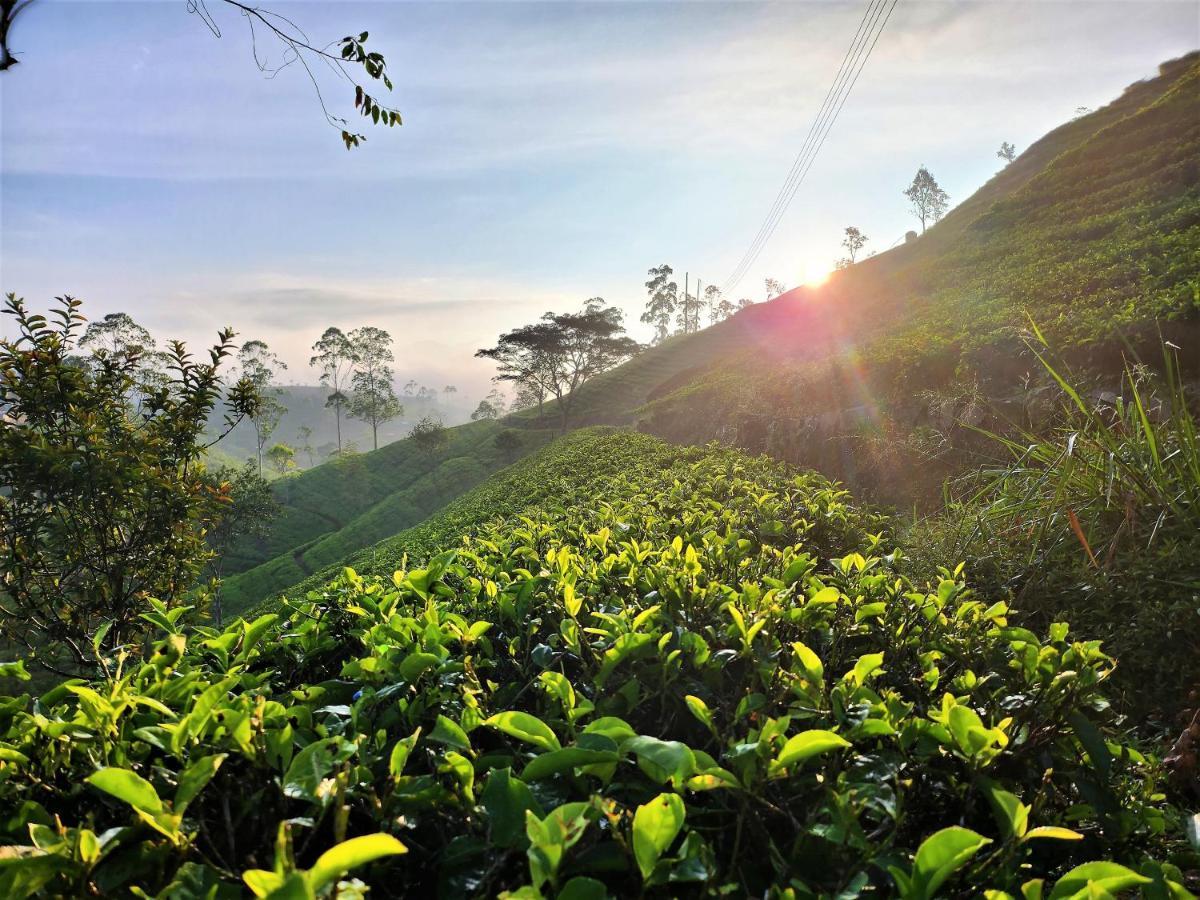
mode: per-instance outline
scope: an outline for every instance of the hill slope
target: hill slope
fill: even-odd
[[[1102,370],[1118,371],[1123,341],[1157,340],[1156,322],[1186,351],[1200,349],[1195,327],[1200,291],[1200,53],[1163,65],[1158,76],[1132,86],[1112,104],[1049,132],[918,239],[839,272],[821,289],[798,289],[694,335],[675,337],[582,386],[573,425],[628,424],[680,443],[725,442],[819,469],[880,497],[908,504],[934,491],[958,462],[943,452],[962,436],[926,435],[927,429],[973,415],[980,396],[1026,408],[1035,396],[1023,381],[1032,368],[1020,337],[1032,314],[1049,338]],[[450,429],[464,474],[436,473],[402,441],[353,460],[358,469],[321,467],[276,489],[286,512],[267,541],[240,550],[232,564],[241,574],[227,585],[234,606],[249,605],[354,552],[416,523],[506,462],[487,451],[495,423]],[[530,432],[526,451],[543,445],[556,416],[550,408],[541,421],[532,410],[512,416],[508,423]]]
[[[495,446],[495,437],[504,427],[493,421],[482,421],[447,429],[448,445],[435,453],[424,452],[407,439],[389,444],[374,452],[347,456],[273,483],[272,489],[281,509],[266,538],[241,542],[227,558],[222,593],[223,608],[234,612],[300,580],[315,571],[422,520],[511,462],[512,454]],[[554,433],[543,430],[523,430],[521,452],[530,452],[548,441]]]
[[[872,515],[819,475],[726,449],[673,447],[639,434],[568,437],[562,470],[572,490],[464,529],[424,563],[382,578],[348,573],[307,597],[221,631],[156,617],[166,633],[119,676],[73,679],[41,695],[0,698],[3,760],[0,889],[3,896],[234,896],[309,897],[338,882],[392,897],[976,896],[1112,897],[1142,886],[1144,898],[1192,896],[1194,857],[1182,832],[1187,808],[1167,805],[1159,765],[1133,748],[1108,697],[1112,660],[1065,622],[1037,632],[1010,625],[1007,604],[981,604],[958,572],[916,582]]]
[[[1052,341],[1090,346],[1101,361],[1105,350],[1156,320],[1191,321],[1200,309],[1200,52],[1163,64],[1157,76],[1132,85],[1110,105],[1065,124],[1045,135],[919,238],[837,273],[821,288],[798,288],[695,335],[675,337],[584,386],[576,404],[582,424],[643,421],[650,429],[678,439],[690,438],[678,424],[655,420],[675,408],[695,423],[694,440],[718,437],[731,420],[711,414],[734,386],[741,388],[738,404],[760,393],[762,412],[785,417],[807,407],[851,406],[869,400],[903,397],[914,391],[944,385],[966,372],[1008,379],[1026,363],[1005,368],[1003,358],[1016,350],[1029,313]],[[834,359],[849,369],[831,387],[834,398],[772,394],[770,381],[807,363]],[[1194,341],[1192,331],[1184,325],[1172,333]]]
[[[1056,349],[1095,372],[1120,375],[1123,354],[1143,354],[1150,363],[1157,358],[1160,332],[1183,349],[1180,359],[1195,365],[1200,353],[1200,54],[1164,64],[1158,77],[1134,85],[1112,104],[1050,132],[921,238],[838,273],[820,290],[799,290],[739,314],[746,341],[740,351],[715,360],[688,383],[661,392],[637,415],[642,429],[676,440],[694,442],[720,438],[874,487],[924,467],[921,456],[890,460],[865,451],[892,453],[923,430],[977,414],[980,404],[1008,403],[1023,417],[1038,400],[1027,378],[1041,369],[1023,343],[1031,319]],[[927,488],[939,484],[947,469],[925,466]]]

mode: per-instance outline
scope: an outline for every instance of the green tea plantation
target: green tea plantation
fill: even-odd
[[[1152,898],[1188,898],[1183,871],[1195,866],[1182,814],[1165,803],[1159,763],[1130,744],[1105,699],[1112,662],[1100,644],[1062,621],[1037,634],[1014,624],[1016,611],[979,602],[953,559],[934,583],[912,583],[880,520],[824,478],[730,451],[671,448],[643,435],[594,432],[557,444],[591,501],[545,498],[523,509],[480,508],[473,523],[417,565],[398,559],[395,574],[363,576],[348,568],[329,583],[222,631],[188,624],[187,608],[158,606],[147,618],[158,632],[143,654],[104,658],[102,679],[66,681],[43,695],[0,698],[0,896],[195,898],[430,897],[596,898],[649,896],[1099,898],[1135,891]]]

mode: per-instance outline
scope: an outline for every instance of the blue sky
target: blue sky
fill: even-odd
[[[309,81],[291,69],[268,81],[255,69],[244,21],[218,0],[208,0],[223,33],[218,40],[181,0],[121,3],[38,0],[15,25],[9,42],[23,62],[0,77],[0,287],[40,302],[63,292],[83,297],[91,317],[124,309],[161,336],[201,341],[227,323],[274,346],[290,364],[288,380],[311,382],[307,349],[326,326],[379,325],[398,338],[398,381],[457,382],[470,395],[486,392],[489,367],[470,356],[502,330],[598,295],[625,308],[636,334],[646,269],[664,261],[707,282],[723,282],[760,225],[824,95],[867,3],[267,3],[324,41],[366,29],[389,61],[403,128],[367,130],[368,143],[349,154],[322,118]],[[1200,46],[1200,25],[1194,2],[901,2],[852,96],[772,242],[735,293],[760,299],[765,275],[794,285],[833,265],[844,226],[858,225],[882,251],[913,225],[900,192],[920,164],[928,165],[955,202],[969,195],[999,167],[994,151],[1004,139],[1022,148],[1084,106],[1100,106],[1168,59]],[[345,112],[343,92],[325,82],[332,109]]]

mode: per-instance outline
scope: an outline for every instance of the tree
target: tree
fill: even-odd
[[[503,454],[506,459],[511,460],[516,457],[523,445],[523,441],[519,432],[512,428],[505,428],[496,434],[493,442],[495,447]]]
[[[211,479],[212,487],[223,504],[220,514],[205,536],[213,555],[209,566],[213,582],[212,614],[218,627],[222,624],[221,583],[224,563],[236,539],[243,537],[266,537],[269,533],[269,524],[278,514],[280,508],[273,495],[269,482],[258,473],[253,463],[248,461],[243,467],[219,469]]]
[[[113,355],[120,355],[132,352],[144,356],[156,352],[156,342],[150,332],[125,312],[108,313],[101,319],[89,322],[78,346],[95,354],[102,353]]]
[[[588,381],[638,352],[641,347],[625,334],[621,311],[615,307],[603,307],[590,302],[579,313],[545,314],[538,322],[501,335],[496,347],[478,350],[476,357],[493,359],[499,365],[496,380],[523,384],[529,382],[543,386],[557,400],[560,418],[560,429],[565,432],[579,388]]]
[[[166,383],[169,360],[166,354],[159,351],[155,340],[149,331],[124,312],[108,313],[102,319],[90,321],[77,348],[90,352],[93,361],[104,355],[117,356],[133,353],[139,358],[134,385],[129,398],[137,404],[156,387]]]
[[[645,309],[640,318],[643,323],[651,325],[655,330],[654,343],[660,343],[670,335],[670,324],[678,303],[678,284],[670,280],[673,270],[668,264],[647,270],[650,278],[645,284],[648,294],[648,299]]]
[[[351,382],[353,394],[349,406],[349,415],[371,425],[373,437],[373,448],[378,450],[378,426],[403,415],[404,408],[397,399],[393,386],[393,372],[389,364],[394,361],[391,336],[384,330],[370,326],[364,326],[351,333],[349,340],[354,350],[356,366]]]
[[[498,418],[500,414],[492,404],[486,399],[483,399],[472,413],[470,417],[471,421],[477,421],[487,419],[493,420]]]
[[[854,264],[857,254],[867,242],[870,239],[862,233],[857,227],[850,226],[845,229],[845,236],[841,246],[847,248],[849,264]]]
[[[529,382],[517,382],[516,394],[510,407],[510,411],[515,412],[536,407],[538,411],[538,418],[542,419],[544,403],[548,392],[540,382],[533,381]]]
[[[314,450],[311,443],[311,439],[313,434],[312,428],[306,425],[300,425],[297,430],[297,450],[305,453],[308,459],[310,469],[315,465],[314,458]]]
[[[786,292],[787,288],[781,281],[773,278],[765,278],[764,283],[766,294],[766,299],[769,300]]]
[[[281,393],[273,384],[277,371],[286,370],[287,366],[269,349],[266,343],[260,340],[252,340],[243,344],[238,353],[238,368],[241,378],[253,385],[260,401],[249,417],[255,433],[257,462],[261,476],[264,450],[287,409],[279,400]]]
[[[704,291],[704,302],[708,310],[708,317],[710,326],[722,320],[718,311],[718,307],[723,294],[717,285],[709,285]]]
[[[912,212],[920,221],[923,234],[928,223],[938,221],[948,208],[948,197],[925,166],[921,166],[915,176],[911,185],[903,193],[910,200]]]
[[[386,70],[386,61],[381,53],[366,50],[368,31],[323,43],[313,43],[303,29],[284,16],[234,0],[219,0],[236,10],[245,20],[249,28],[254,59],[260,71],[272,79],[284,69],[294,65],[302,68],[313,85],[320,108],[328,124],[338,130],[347,149],[359,146],[366,136],[352,131],[346,119],[328,111],[316,73],[327,70],[340,82],[353,87],[354,105],[360,116],[374,124],[392,127],[403,124],[399,110],[380,104],[353,73],[358,68],[371,80],[382,83],[389,92],[393,86]],[[33,0],[0,0],[0,72],[19,62],[9,50],[8,39],[12,23]],[[220,27],[204,3],[188,0],[187,11],[199,17],[215,36],[221,37]],[[281,63],[272,66],[259,46],[260,36],[274,40],[281,52]]]
[[[752,299],[743,297],[737,303],[737,311],[743,310],[754,304],[754,301]]]
[[[203,532],[219,517],[220,497],[206,482],[203,467],[205,427],[216,406],[225,405],[224,426],[217,442],[256,407],[255,387],[245,379],[229,386],[220,375],[234,348],[232,330],[221,330],[214,346],[198,362],[181,342],[172,341],[166,351],[172,364],[165,383],[146,397],[136,412],[127,399],[137,380],[140,353],[131,349],[115,354],[97,354],[85,365],[75,357],[84,320],[78,300],[62,296],[48,319],[29,310],[24,301],[9,293],[4,309],[14,320],[16,337],[0,340],[0,608],[5,638],[25,647],[42,667],[62,674],[96,667],[93,644],[104,654],[136,641],[151,628],[140,616],[149,610],[149,597],[173,605],[193,586],[210,553]]]
[[[1013,162],[1016,156],[1016,150],[1014,144],[1007,142],[1002,142],[1000,148],[997,152],[997,156],[1009,163]]]
[[[295,449],[283,443],[276,443],[268,450],[266,455],[269,461],[278,474],[282,475],[295,466]]]
[[[328,327],[312,348],[314,354],[310,359],[309,367],[317,367],[320,371],[320,383],[331,389],[324,406],[334,409],[335,415],[338,450],[342,445],[341,422],[343,408],[349,401],[345,393],[356,361],[354,346],[342,331],[335,327]]]
[[[506,413],[506,403],[504,395],[494,387],[483,401],[482,400],[471,416],[472,421],[483,419],[498,419]]]
[[[445,404],[449,405],[453,396],[459,392],[455,385],[449,384],[442,388],[442,397]]]
[[[681,299],[678,304],[677,322],[680,333],[687,334],[696,332],[700,330],[700,321],[702,305],[702,300],[700,294],[692,294],[689,290],[685,290]]]
[[[430,456],[435,455],[444,449],[449,443],[449,436],[441,420],[427,415],[420,419],[412,428],[409,433],[409,437],[420,451]]]

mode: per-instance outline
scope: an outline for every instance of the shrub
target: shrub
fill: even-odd
[[[1157,791],[1157,766],[1108,730],[1104,685],[1112,664],[1099,646],[1056,623],[1042,636],[1009,624],[1004,604],[983,605],[953,570],[926,589],[909,583],[868,515],[824,479],[714,449],[667,467],[633,465],[591,505],[547,506],[477,528],[457,547],[386,579],[346,571],[337,581],[254,621],[217,630],[181,625],[181,611],[157,607],[149,617],[163,634],[148,660],[107,659],[109,677],[0,703],[2,839],[18,846],[0,858],[0,886],[7,895],[142,892],[164,896],[210,896],[246,884],[257,896],[309,896],[327,890],[351,868],[384,895],[628,896],[715,893],[793,897],[871,892],[928,898],[980,889],[1039,897],[1037,878],[1055,882],[1051,897],[1143,886],[1155,896],[1184,896],[1179,869],[1146,857],[1167,852],[1179,822]]]
[[[64,296],[48,321],[10,293],[3,311],[14,319],[16,338],[0,340],[0,614],[5,642],[16,642],[45,669],[89,668],[89,645],[113,648],[139,637],[148,596],[177,597],[191,588],[209,554],[203,532],[219,517],[226,495],[212,488],[203,473],[203,432],[210,413],[225,398],[228,428],[257,407],[258,397],[244,380],[227,391],[219,370],[232,349],[232,331],[223,331],[203,362],[194,361],[182,343],[172,342],[159,371],[150,372],[140,343],[80,355],[79,331],[84,321],[78,300]]]

